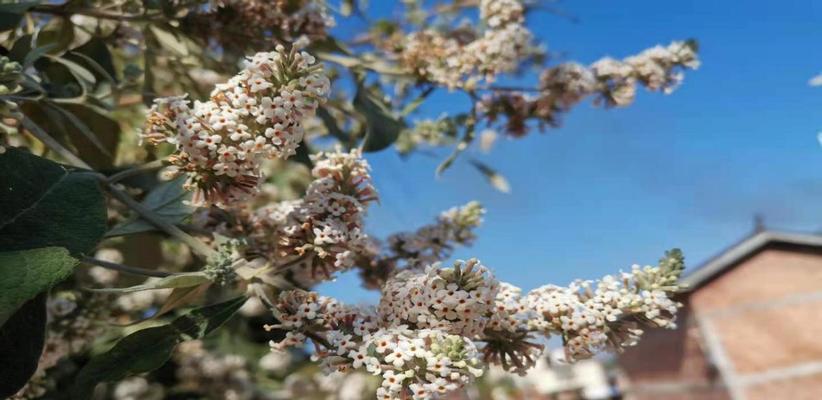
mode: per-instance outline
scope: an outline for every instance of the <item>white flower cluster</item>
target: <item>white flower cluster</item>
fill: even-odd
[[[524,22],[524,8],[522,4],[519,0],[480,0],[479,8],[480,10],[480,18],[487,23],[490,27],[495,28],[514,23],[520,24]]]
[[[540,78],[540,90],[543,96],[550,96],[560,110],[566,110],[589,95],[596,94],[601,97],[600,101],[609,106],[625,106],[633,102],[638,82],[652,91],[672,92],[683,79],[682,69],[696,69],[699,65],[694,42],[675,41],[665,47],[656,46],[621,61],[608,57],[602,59],[587,67],[574,63],[566,63],[544,70]]]
[[[87,350],[100,333],[103,327],[99,321],[109,317],[108,303],[104,297],[94,294],[89,294],[78,291],[60,291],[50,295],[46,305],[47,321],[44,345],[35,372],[26,385],[10,399],[17,400],[41,398],[50,388],[56,385],[52,373],[60,368],[53,368],[62,360],[70,356],[82,353]]]
[[[593,70],[583,65],[573,62],[567,62],[545,70],[541,73],[539,89],[543,95],[550,95],[556,109],[564,110],[568,110],[588,96],[597,91],[597,79]]]
[[[438,263],[430,266],[424,272],[411,269],[401,271],[384,285],[378,311],[384,324],[389,326],[404,325],[412,325],[421,328],[437,329],[453,334],[471,337],[481,334],[487,324],[489,315],[493,309],[499,283],[487,268],[479,264],[478,260],[472,259],[465,262],[457,261],[452,268],[442,268]]]
[[[347,152],[337,150],[314,155],[315,166],[311,172],[315,180],[311,182],[303,199],[283,202],[259,209],[254,217],[260,233],[256,238],[265,241],[267,236],[276,240],[272,257],[276,260],[276,264],[290,271],[292,280],[304,287],[308,287],[322,279],[328,279],[333,273],[353,266],[359,252],[364,252],[369,242],[363,230],[363,220],[369,203],[377,199],[376,191],[371,182],[370,167],[358,149]]]
[[[150,383],[143,377],[136,376],[118,382],[112,394],[113,400],[161,400],[165,398],[165,391],[162,385],[155,383]]]
[[[274,399],[305,399],[328,400],[360,400],[373,398],[373,393],[377,390],[373,377],[364,373],[340,373],[336,372],[330,373],[312,370],[311,372],[302,371],[290,374],[286,377],[281,388],[272,393]]]
[[[595,96],[595,103],[611,107],[621,107],[630,105],[635,99],[637,85],[642,85],[652,91],[672,92],[683,79],[682,69],[696,69],[699,65],[694,42],[675,41],[665,47],[657,46],[620,61],[612,58],[604,58],[587,67],[577,63],[566,63],[544,70],[540,77],[539,94],[534,96],[516,92],[486,96],[478,105],[477,111],[493,123],[501,114],[507,118],[506,131],[513,136],[522,136],[528,132],[526,121],[532,117],[543,124],[555,126],[559,124],[559,114],[567,111],[589,96]]]
[[[620,280],[609,275],[599,281],[594,287],[590,281],[577,281],[566,288],[549,285],[538,288],[528,293],[526,301],[539,317],[528,322],[532,329],[547,334],[561,332],[565,340],[566,355],[570,359],[586,358],[609,346],[618,349],[635,344],[642,332],[639,322],[643,322],[651,326],[670,328],[676,327],[672,319],[680,305],[671,300],[665,291],[637,287],[638,277],[645,273],[639,266],[635,266],[631,273],[623,273]]]
[[[233,354],[216,354],[205,349],[202,341],[195,340],[181,343],[174,352],[174,360],[178,365],[177,371],[178,389],[195,393],[208,394],[209,398],[233,400],[248,400],[256,398],[254,382],[246,359],[241,356]]]
[[[492,318],[485,332],[487,345],[484,350],[488,359],[513,364],[519,373],[533,365],[535,347],[528,334],[517,337],[518,346],[505,345],[498,348],[492,344],[494,340],[509,339],[523,333],[536,333],[546,336],[557,334],[563,336],[566,358],[572,360],[589,357],[598,351],[607,350],[618,351],[635,344],[642,332],[642,327],[675,328],[674,318],[680,305],[669,297],[677,290],[676,281],[684,266],[681,254],[677,249],[668,253],[657,267],[647,266],[643,268],[635,265],[629,273],[621,273],[620,277],[607,276],[597,282],[577,281],[566,287],[548,285],[537,288],[523,296],[521,289],[503,283],[496,299],[496,314]]]
[[[377,399],[399,399],[410,394],[413,399],[426,399],[438,394],[444,394],[460,388],[482,374],[480,354],[472,341],[465,337],[436,329],[410,329],[406,324],[378,328],[377,317],[372,310],[346,307],[332,299],[308,292],[292,291],[281,294],[274,313],[282,323],[277,327],[291,329],[284,340],[278,343],[272,343],[272,348],[278,351],[290,346],[301,345],[308,336],[318,348],[314,358],[321,360],[326,369],[334,371],[364,370],[382,378],[381,386],[377,391]]]
[[[330,83],[312,55],[292,50],[287,52],[279,45],[276,51],[258,53],[249,59],[246,68],[225,83],[216,85],[209,101],[190,103],[183,97],[157,99],[148,116],[142,137],[153,143],[168,142],[176,145],[177,151],[170,159],[179,170],[189,174],[188,188],[195,191],[194,203],[224,205],[247,198],[257,193],[261,179],[260,164],[264,159],[289,157],[294,154],[303,137],[303,120],[311,116],[328,95]]]
[[[475,238],[474,230],[482,223],[482,215],[486,212],[478,202],[472,201],[461,207],[455,207],[445,211],[439,216],[436,223],[419,228],[416,232],[395,234],[388,238],[389,248],[395,255],[409,260],[409,262],[417,264],[429,264],[448,258],[455,244],[470,245]]]
[[[447,35],[432,29],[428,29],[409,34],[405,39],[400,56],[402,64],[423,78],[444,85],[450,88],[462,87],[473,88],[481,79],[491,83],[499,73],[514,71],[531,50],[532,33],[523,25],[523,7],[519,0],[484,0],[480,2],[481,18],[486,26],[485,30],[478,34],[461,29],[459,34]]]
[[[544,346],[533,342],[541,336],[562,335],[568,359],[572,360],[590,356],[598,350],[619,350],[633,344],[646,326],[671,328],[678,304],[669,297],[677,289],[676,282],[684,266],[680,252],[672,251],[655,267],[635,268],[618,278],[606,277],[594,285],[590,282],[576,282],[566,288],[548,285],[524,294],[515,286],[499,282],[476,260],[455,263],[453,269],[432,265],[422,271],[414,267],[400,271],[384,284],[378,309],[348,307],[331,298],[299,290],[282,292],[273,311],[281,323],[267,328],[281,328],[287,331],[285,339],[271,346],[279,352],[290,346],[299,346],[309,339],[316,345],[316,356],[329,371],[363,370],[382,377],[382,384],[376,395],[381,399],[426,399],[458,389],[481,374],[485,364],[497,364],[506,369],[522,373],[534,366]]]
[[[683,80],[683,75],[680,69],[696,69],[700,64],[693,44],[689,42],[675,41],[665,47],[659,45],[620,61],[610,58],[604,58],[591,65],[591,69],[598,83],[598,87],[602,94],[602,102],[609,106],[625,106],[631,104],[635,98],[636,84],[640,83],[650,91],[662,91],[667,94],[672,92]]]

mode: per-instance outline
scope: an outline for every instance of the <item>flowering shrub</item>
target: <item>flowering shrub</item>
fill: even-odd
[[[607,57],[586,66],[580,63],[548,64],[538,38],[525,24],[539,13],[533,2],[517,0],[463,0],[433,5],[403,0],[398,19],[370,24],[364,30],[334,29],[354,18],[371,21],[358,1],[344,0],[335,5],[319,0],[126,1],[118,2],[23,2],[0,5],[2,43],[8,54],[0,59],[0,190],[0,355],[0,396],[16,399],[57,398],[159,399],[173,396],[221,399],[325,397],[399,399],[442,398],[471,384],[492,364],[522,375],[535,365],[549,337],[561,337],[567,360],[575,360],[633,345],[647,328],[673,328],[678,305],[673,298],[684,265],[681,253],[671,250],[656,266],[638,267],[595,281],[576,281],[565,287],[549,285],[526,291],[500,280],[477,259],[452,260],[456,247],[473,245],[486,212],[476,200],[443,212],[430,223],[380,238],[371,236],[366,212],[380,198],[367,153],[395,149],[406,157],[431,147],[443,160],[436,172],[443,173],[480,138],[481,151],[490,151],[499,129],[512,138],[527,135],[533,128],[558,125],[559,117],[587,98],[604,107],[624,107],[635,101],[637,86],[668,94],[681,83],[683,71],[699,65],[694,41],[678,41],[619,60]],[[316,292],[317,286],[345,271],[359,275],[365,288],[380,292],[378,304],[351,306]],[[436,119],[425,115],[427,97],[436,91],[461,99]],[[526,74],[539,67],[536,87],[499,86],[507,74]],[[508,191],[508,182],[491,167],[473,158],[470,162],[499,190]]]

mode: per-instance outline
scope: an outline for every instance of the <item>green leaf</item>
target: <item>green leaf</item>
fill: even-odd
[[[49,45],[54,45],[48,53],[56,55],[62,53],[68,48],[75,38],[74,25],[70,18],[62,16],[58,16],[49,19],[44,25],[39,25],[33,36],[33,44],[37,47]]]
[[[45,341],[46,315],[46,292],[41,294],[22,305],[17,312],[10,317],[7,323],[0,327],[0,353],[2,361],[0,365],[0,398],[7,398],[18,392],[29,380],[36,371]]]
[[[22,112],[48,133],[67,147],[73,146],[78,156],[92,167],[98,169],[112,169],[119,142],[121,129],[119,123],[104,112],[96,108],[80,104],[62,104],[58,105],[53,102],[46,103],[42,102],[34,103],[28,102],[21,105]]]
[[[89,67],[94,72],[98,79],[105,79],[114,82],[117,76],[113,61],[113,57],[104,40],[97,37],[92,37],[89,41],[82,45],[71,50],[66,57],[71,59],[80,64],[84,64]]]
[[[162,306],[160,308],[151,318],[155,318],[163,315],[179,307],[183,306],[192,302],[209,288],[210,282],[195,286],[176,288],[169,295]]]
[[[155,25],[150,25],[149,28],[157,41],[163,48],[179,56],[187,56],[189,53],[188,49],[184,41],[176,35]]]
[[[505,177],[497,172],[497,171],[486,164],[476,160],[470,160],[471,164],[481,173],[484,175],[493,188],[503,193],[510,193],[511,190],[510,185]]]
[[[409,115],[418,109],[422,105],[425,100],[436,88],[435,86],[431,86],[425,90],[416,98],[412,101],[407,104],[402,110],[400,114],[401,116],[405,117]]]
[[[38,4],[40,1],[26,1],[10,4],[4,4],[0,5],[0,31],[7,31],[16,28],[20,23],[25,13],[32,7]]]
[[[78,374],[71,392],[73,399],[89,399],[98,383],[119,380],[129,375],[149,372],[162,366],[170,357],[176,345],[184,341],[199,339],[212,332],[228,320],[246,301],[245,296],[221,303],[196,309],[173,320],[170,324],[153,327],[135,332],[122,339],[110,350],[91,359]]]
[[[313,168],[314,164],[310,156],[312,153],[307,141],[302,141],[296,149],[296,153],[290,160],[294,162],[299,163],[304,165],[310,170]]]
[[[80,156],[94,168],[112,168],[121,136],[121,128],[119,122],[103,110],[99,110],[85,105],[66,104],[61,107],[76,118],[72,119],[66,118],[72,121],[81,120],[89,130],[82,133],[81,128],[74,123],[68,124],[66,128]],[[90,139],[86,137],[89,131],[97,138],[98,143],[102,144],[102,150],[92,143]]]
[[[32,34],[27,34],[19,37],[15,41],[11,48],[8,55],[10,59],[22,63],[33,47],[32,44]]]
[[[56,247],[48,247],[39,249],[5,252],[0,253],[0,265],[2,269],[0,276],[0,326],[4,323],[21,305],[43,291],[47,290],[70,275],[78,261],[70,256],[66,248]]]
[[[104,199],[96,176],[90,173],[71,169],[15,148],[7,148],[5,153],[0,156],[0,238],[0,251],[11,251],[53,246],[66,247],[72,255],[85,254],[95,247],[105,233],[107,216]]]
[[[79,83],[83,85],[87,88],[93,86],[96,82],[96,78],[93,73],[78,63],[64,57],[54,56],[46,56],[50,59],[65,66]]]
[[[181,176],[170,181],[160,184],[146,196],[142,203],[145,207],[151,210],[163,220],[173,224],[179,224],[193,213],[194,208],[184,203],[191,198],[191,193],[182,187],[187,177]],[[136,218],[116,226],[105,235],[109,237],[126,235],[143,232],[152,231],[156,229],[154,225],[144,220]]]
[[[96,292],[115,293],[127,293],[146,290],[164,289],[171,288],[186,288],[200,285],[211,281],[204,272],[191,272],[172,275],[158,280],[153,280],[148,283],[124,288],[116,288],[90,289]]]
[[[349,135],[345,132],[338,126],[337,122],[331,113],[324,107],[320,106],[317,110],[317,115],[322,121],[329,133],[342,143],[348,143],[350,139]]]
[[[75,115],[57,104],[46,100],[44,103],[46,106],[51,108],[63,116],[74,128],[94,145],[100,152],[109,158],[113,158],[112,154],[111,154],[102,142],[86,123]]]
[[[36,61],[57,47],[57,44],[51,43],[33,49],[26,54],[22,64],[24,69],[26,69],[33,65],[35,61]]]
[[[353,103],[354,107],[366,118],[366,135],[362,147],[363,151],[368,152],[372,152],[382,150],[388,147],[396,141],[400,133],[405,127],[403,123],[393,115],[388,107],[381,99],[377,97],[360,83],[357,90]]]

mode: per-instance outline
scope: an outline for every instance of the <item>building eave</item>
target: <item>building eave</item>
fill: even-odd
[[[684,285],[684,292],[695,290],[712,279],[723,273],[767,246],[773,244],[784,244],[822,248],[822,235],[769,231],[757,232],[733,245],[690,272],[680,279],[680,284]]]

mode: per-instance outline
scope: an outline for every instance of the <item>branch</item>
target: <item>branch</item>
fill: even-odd
[[[167,277],[173,275],[172,273],[162,271],[150,270],[145,269],[97,259],[91,257],[83,256],[80,260],[87,264],[99,266],[104,268],[118,271],[131,274],[153,277]]]
[[[466,91],[466,93],[471,98],[472,102],[470,113],[465,123],[465,131],[462,138],[453,151],[451,155],[438,166],[435,173],[437,177],[441,176],[444,171],[449,168],[461,153],[465,151],[474,140],[477,121],[477,104],[480,100],[473,91]]]
[[[59,155],[71,165],[79,168],[92,170],[91,167],[81,159],[53,138],[38,125],[26,116],[22,115],[21,120],[22,126],[47,147]]]
[[[144,172],[161,168],[165,165],[165,160],[161,159],[159,160],[155,160],[148,163],[124,170],[117,173],[113,174],[107,178],[107,182],[111,184],[135,175],[138,175]]]
[[[194,252],[207,259],[213,256],[215,252],[207,245],[198,239],[186,233],[176,226],[163,220],[158,216],[154,212],[135,200],[116,185],[108,182],[106,177],[101,177],[109,192],[116,198],[133,210],[144,219],[163,231],[187,244]]]

